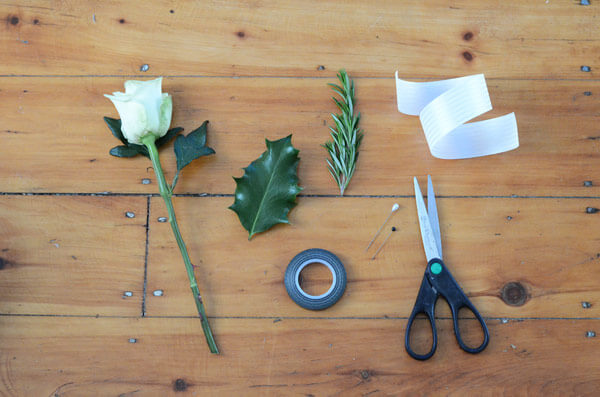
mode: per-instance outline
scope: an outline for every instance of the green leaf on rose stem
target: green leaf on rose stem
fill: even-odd
[[[110,154],[116,157],[133,157],[139,154],[138,150],[129,146],[124,145],[121,145],[114,147],[110,150]]]
[[[243,226],[249,233],[249,240],[256,234],[267,230],[278,223],[289,223],[287,216],[289,212],[296,204],[296,196],[303,190],[298,185],[297,168],[299,160],[298,155],[299,151],[292,146],[291,141],[292,134],[277,141],[266,140],[267,150],[257,159],[244,169],[245,173],[242,177],[233,179],[236,181],[235,202],[228,208],[236,212]]]
[[[122,132],[121,127],[122,124],[120,119],[115,119],[108,117],[104,117],[104,120],[107,124],[113,135],[122,142],[125,146],[117,146],[111,149],[109,153],[114,156],[119,157],[133,157],[140,154],[150,159],[147,148],[143,145],[134,144],[127,141]],[[155,145],[156,143],[157,149],[167,143],[184,129],[180,127],[176,127],[167,131],[167,133],[162,137],[156,140]]]
[[[115,119],[107,117],[104,117],[104,120],[107,124],[113,135],[123,143],[127,145],[129,143],[128,142],[123,135],[121,129],[121,120],[119,119]]]
[[[203,156],[214,154],[216,152],[211,148],[206,145],[206,138],[208,121],[205,121],[200,127],[191,132],[186,136],[181,135],[176,138],[174,145],[174,150],[177,162],[177,173],[186,166],[196,159]]]
[[[109,153],[114,156],[121,157],[133,157],[138,154],[140,154],[148,158],[149,158],[149,154],[146,147],[142,145],[132,144],[128,142],[124,146],[131,150],[126,153],[131,153],[133,150],[136,153],[128,156],[119,156],[113,152],[114,149],[122,146],[118,146],[112,149]]]
[[[184,130],[182,127],[174,127],[176,128],[169,129],[165,135],[155,141],[157,148],[159,148],[170,141],[171,140],[181,132]]]

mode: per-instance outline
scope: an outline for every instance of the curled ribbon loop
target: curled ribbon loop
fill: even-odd
[[[399,79],[396,71],[397,104],[399,112],[411,115],[419,115],[431,154],[435,157],[443,159],[463,159],[496,154],[517,148],[519,144],[516,118],[514,113],[491,119],[465,124],[468,121],[492,109],[484,75],[480,74],[458,78],[431,82],[411,82]]]

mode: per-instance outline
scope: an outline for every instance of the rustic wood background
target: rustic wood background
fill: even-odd
[[[600,1],[561,0],[435,1],[181,1],[54,1],[0,1],[0,153],[0,396],[329,395],[597,395],[600,388],[600,286],[598,221],[600,204]],[[198,161],[184,171],[174,202],[222,355],[209,355],[190,294],[184,268],[168,225],[157,220],[167,214],[147,158],[117,159],[107,153],[117,143],[101,119],[117,112],[102,94],[121,90],[125,79],[164,77],[163,88],[174,96],[174,125],[190,130],[209,119],[209,144],[218,154]],[[460,161],[437,160],[430,155],[417,117],[402,116],[395,108],[394,72],[416,81],[486,73],[494,110],[482,118],[516,112],[522,146],[506,154]],[[465,354],[456,345],[446,304],[439,306],[440,339],[437,354],[427,362],[416,362],[403,351],[404,331],[425,266],[414,205],[412,176],[435,178],[446,262],[488,322],[492,339],[487,349],[479,355]],[[290,216],[291,225],[279,226],[250,240],[229,207],[233,201],[234,177],[264,150],[264,138],[275,139],[291,134],[301,157],[299,173],[304,190]],[[334,107],[328,85],[344,67],[356,81],[357,106],[362,113],[365,137],[356,174],[343,199],[325,168],[327,128]],[[348,286],[342,301],[324,312],[308,312],[289,300],[282,282],[286,265],[295,254],[310,247],[326,248],[339,255],[348,270]],[[389,224],[399,228],[375,261],[363,250],[395,201],[401,205]],[[170,145],[161,153],[168,180],[174,173],[174,159]],[[314,271],[315,287],[326,275]]]

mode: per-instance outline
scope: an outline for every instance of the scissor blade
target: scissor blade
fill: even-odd
[[[418,184],[417,178],[415,176],[414,181],[416,203],[420,227],[424,249],[428,263],[432,258],[437,258],[441,259],[437,248],[437,244],[435,238],[427,212],[422,194]]]
[[[440,259],[443,259],[443,256],[441,242],[441,235],[435,195],[433,188],[431,177],[428,174],[428,189],[427,198],[428,214],[438,250]]]

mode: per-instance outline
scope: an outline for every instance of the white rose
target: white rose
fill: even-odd
[[[120,116],[122,124],[121,129],[124,136],[130,143],[138,144],[142,144],[141,138],[151,134],[158,138],[164,136],[168,130],[171,122],[172,112],[172,99],[168,93],[163,93],[161,88],[162,78],[158,78],[150,81],[139,81],[129,80],[125,82],[125,93],[119,92],[115,92],[111,95],[103,95],[110,99],[115,106]]]

